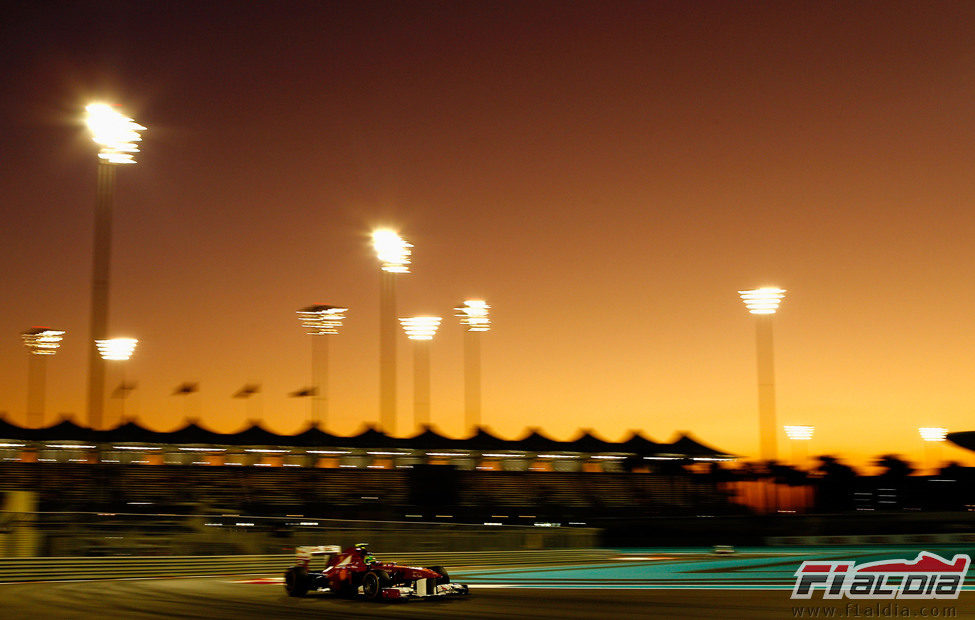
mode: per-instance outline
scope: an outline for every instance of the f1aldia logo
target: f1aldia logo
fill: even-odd
[[[957,553],[950,561],[928,551],[921,551],[913,561],[903,560],[887,560],[859,564],[849,561],[804,561],[795,574],[796,580],[791,599],[810,599],[815,591],[821,590],[823,599],[957,599],[965,578],[970,562],[970,555]]]

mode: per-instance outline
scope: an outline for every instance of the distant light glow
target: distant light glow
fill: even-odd
[[[393,273],[408,273],[411,260],[411,251],[412,245],[407,242],[396,232],[388,229],[380,229],[372,233],[373,246],[380,261],[382,270]]]
[[[919,427],[918,430],[921,437],[924,441],[935,442],[941,442],[945,441],[948,430],[947,428],[939,427]]]
[[[38,355],[54,355],[59,347],[65,333],[65,331],[39,327],[24,331],[22,335],[25,345],[30,349],[30,353]]]
[[[412,340],[432,340],[442,320],[441,317],[425,316],[416,316],[418,317],[403,318],[399,319],[402,326],[408,338]]]
[[[773,287],[764,287],[758,289],[743,291],[737,291],[751,314],[761,315],[774,314],[777,310],[787,290]]]
[[[814,427],[806,425],[786,425],[784,428],[787,435],[790,440],[811,440],[814,433]]]
[[[147,128],[137,123],[132,119],[119,112],[109,105],[102,103],[94,103],[86,106],[86,123],[92,134],[93,141],[102,147],[98,156],[104,161],[114,164],[135,164],[134,154],[140,151],[135,143],[141,141],[140,131],[145,131]]]
[[[103,360],[124,361],[129,360],[136,347],[138,340],[133,338],[115,338],[104,340],[96,340],[96,346]]]
[[[461,305],[455,308],[457,312],[456,316],[461,318],[461,324],[467,326],[467,331],[476,332],[482,332],[489,331],[490,327],[489,311],[490,307],[484,300],[467,300]]]
[[[307,334],[312,335],[337,334],[348,309],[340,307],[321,304],[317,304],[297,310],[297,314]]]

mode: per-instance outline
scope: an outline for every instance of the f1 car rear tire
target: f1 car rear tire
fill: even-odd
[[[296,566],[288,569],[285,574],[285,588],[289,596],[296,597],[301,597],[305,595],[309,588],[308,578],[306,569],[300,566]]]
[[[366,573],[363,578],[362,585],[364,597],[368,600],[378,600],[382,595],[382,590],[390,586],[392,581],[390,577],[385,571],[379,570],[373,570]]]
[[[448,574],[446,570],[441,566],[433,566],[428,569],[438,573],[440,576],[437,580],[437,585],[447,584],[451,582]]]

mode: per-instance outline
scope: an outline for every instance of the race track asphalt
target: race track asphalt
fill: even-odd
[[[847,618],[870,617],[975,617],[975,590],[965,590],[957,600],[826,601],[819,597],[808,601],[792,601],[788,578],[800,558],[757,554],[751,557],[721,558],[694,555],[621,558],[621,561],[582,566],[518,567],[452,571],[455,581],[471,583],[471,596],[450,599],[400,602],[373,602],[333,598],[329,593],[311,594],[303,598],[288,598],[278,580],[234,577],[17,583],[0,584],[0,618],[16,620],[108,618],[112,620],[178,618],[239,620],[289,618],[447,618],[497,619],[540,618],[578,619],[675,618],[772,618],[823,617]]]
[[[846,604],[824,605],[822,600],[800,604],[789,599],[789,591],[586,590],[570,589],[475,589],[469,597],[449,600],[385,603],[332,599],[327,593],[299,599],[287,597],[280,586],[237,584],[218,579],[175,579],[163,580],[79,582],[48,584],[11,584],[0,587],[0,617],[12,620],[117,618],[122,619],[190,618],[195,619],[354,618],[590,619],[665,618],[795,618],[797,609],[835,609],[836,617],[848,617]],[[906,609],[920,618],[920,610],[939,609],[939,617],[971,618],[975,612],[975,595],[966,591],[958,601],[917,601],[909,603],[886,601],[881,604],[894,611],[886,617],[902,617]],[[859,604],[860,617],[884,617],[883,613],[867,613],[867,605]],[[954,610],[953,616],[943,611],[948,608]],[[811,617],[806,610],[801,617]]]

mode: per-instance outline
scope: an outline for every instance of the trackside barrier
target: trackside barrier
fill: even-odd
[[[254,574],[279,576],[294,563],[294,554],[278,555],[136,557],[132,556],[0,558],[0,582],[7,582],[168,577],[175,577]],[[448,568],[564,563],[579,563],[605,561],[617,554],[613,551],[600,549],[574,549],[570,550],[535,551],[422,552],[386,553],[378,554],[380,560],[416,565],[442,565]]]
[[[529,521],[519,524],[456,523],[449,521],[385,521],[332,519],[298,516],[278,517],[243,516],[235,514],[161,514],[54,512],[31,512],[28,506],[12,506],[8,504],[6,510],[0,510],[0,557],[53,557],[271,555],[285,552],[297,546],[328,543],[346,545],[366,540],[376,550],[401,549],[434,552],[521,550],[586,549],[600,546],[600,529],[591,527],[563,527],[559,524]],[[16,494],[7,492],[8,499]]]

